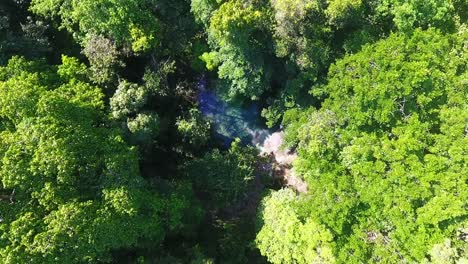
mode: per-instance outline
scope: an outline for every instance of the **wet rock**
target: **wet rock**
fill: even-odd
[[[282,181],[285,185],[294,188],[298,192],[303,193],[307,193],[307,185],[299,176],[295,174],[292,164],[295,160],[297,158],[297,154],[288,149],[282,147],[283,143],[284,134],[282,131],[273,133],[265,139],[263,145],[259,147],[262,156],[271,157],[270,160],[272,162],[271,169],[271,174],[274,178]]]

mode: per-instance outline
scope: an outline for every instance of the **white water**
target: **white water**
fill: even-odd
[[[247,106],[225,102],[214,91],[206,89],[207,81],[201,77],[198,86],[199,93],[198,98],[199,107],[204,116],[213,123],[217,136],[223,140],[225,146],[228,147],[234,138],[240,138],[244,143],[256,146],[260,151],[261,155],[273,157],[271,167],[269,173],[274,177],[283,181],[285,185],[290,186],[298,191],[303,193],[307,192],[307,186],[294,172],[292,165],[298,154],[282,147],[284,135],[282,131],[273,132],[262,127],[261,123],[259,107],[254,103]]]

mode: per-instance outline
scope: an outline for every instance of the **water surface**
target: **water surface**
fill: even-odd
[[[261,145],[271,132],[265,127],[264,122],[261,117],[260,107],[257,103],[253,102],[246,104],[225,101],[218,95],[214,89],[209,89],[206,79],[201,78],[198,84],[198,98],[199,108],[203,115],[211,121],[215,132],[215,136],[222,141],[224,146],[229,146],[232,141],[236,138],[240,138],[244,144],[251,144],[255,146]]]

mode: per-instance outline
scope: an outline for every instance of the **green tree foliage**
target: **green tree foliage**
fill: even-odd
[[[468,255],[467,253],[468,247],[465,239],[465,245],[461,248],[452,246],[452,241],[449,239],[445,239],[443,242],[435,245],[433,247],[429,252],[429,258],[423,261],[422,263],[441,264],[449,263],[452,264],[461,264],[468,263]],[[459,230],[466,233],[467,230]]]
[[[123,248],[137,247],[143,240],[158,244],[167,232],[181,227],[184,209],[188,207],[188,189],[182,196],[176,192],[168,196],[151,191],[150,186],[139,174],[137,152],[125,144],[119,131],[109,127],[104,110],[103,94],[99,88],[89,84],[86,79],[86,67],[75,59],[64,56],[60,67],[48,66],[42,61],[28,61],[14,56],[6,67],[0,67],[0,181],[4,192],[13,193],[10,201],[0,200],[0,263],[63,263],[108,262],[111,251]]]
[[[245,216],[244,217],[234,218],[226,220],[217,219],[212,225],[214,225],[214,229],[210,233],[214,237],[211,242],[216,253],[216,263],[220,262],[229,264],[252,263],[262,264],[267,263],[266,260],[262,259],[260,254],[258,254],[252,244],[256,234],[255,223],[255,217]]]
[[[264,199],[260,219],[262,227],[256,238],[257,246],[262,254],[266,256],[271,263],[296,263],[300,264],[313,263],[335,263],[331,248],[332,234],[324,227],[305,215],[302,215],[297,208],[298,201],[294,192],[289,189],[284,189],[272,193]]]
[[[137,114],[135,118],[127,120],[127,126],[135,141],[142,144],[149,142],[158,134],[159,130],[159,118],[157,114],[149,112],[151,113],[141,113]]]
[[[307,93],[310,86],[318,80],[319,73],[325,71],[330,59],[331,48],[329,42],[331,34],[331,29],[327,23],[325,12],[325,3],[321,1],[283,0],[275,0],[271,2],[271,10],[273,18],[273,23],[272,27],[275,53],[277,57],[284,60],[284,66],[277,71],[275,82],[280,82],[281,88],[268,107],[262,111],[262,116],[266,118],[268,126],[272,126],[278,123],[284,111],[291,108],[311,104],[311,96]]]
[[[233,204],[243,199],[255,176],[255,168],[257,151],[252,147],[242,147],[239,139],[233,142],[229,151],[224,153],[216,149],[208,153],[202,158],[192,160],[185,165],[184,170],[187,177],[193,180],[195,189],[202,193],[203,197],[211,208],[217,209],[221,209]]]
[[[467,223],[468,180],[466,123],[468,111],[466,81],[466,48],[463,41],[467,37],[463,35],[443,35],[435,30],[423,31],[417,30],[410,36],[395,34],[372,45],[365,46],[361,52],[344,58],[331,67],[327,85],[314,90],[316,95],[327,97],[320,110],[311,109],[304,111],[294,110],[287,113],[283,122],[287,127],[287,139],[290,145],[297,146],[299,157],[295,164],[295,170],[306,178],[310,194],[302,204],[293,207],[305,214],[305,219],[289,228],[296,230],[308,220],[325,227],[333,236],[333,253],[338,262],[348,263],[375,262],[381,261],[389,263],[422,261],[432,248],[446,239],[451,241],[455,257],[462,253],[463,237],[457,234]],[[264,246],[268,239],[260,237],[259,245],[264,254],[270,258],[282,254],[280,249]],[[274,261],[280,264],[283,257]],[[264,212],[270,212],[268,205]],[[286,256],[292,258],[292,252]]]
[[[152,71],[147,69],[143,77],[143,84],[132,83],[125,80],[120,81],[117,89],[114,94],[110,99],[111,118],[122,123],[125,131],[129,132],[130,142],[141,145],[149,145],[158,134],[159,130],[160,119],[157,113],[148,106],[151,99],[160,96],[168,96],[171,92],[168,87],[167,78],[168,74],[174,71],[174,63],[166,62],[168,63],[160,63],[158,71]]]
[[[463,15],[464,6],[457,1],[445,1],[441,0],[423,1],[378,0],[372,1],[350,0],[329,1],[295,0],[249,1],[245,2],[234,0],[229,1],[193,0],[190,5],[196,20],[205,27],[211,50],[200,57],[206,64],[208,70],[217,69],[218,76],[227,87],[223,90],[231,97],[240,96],[256,100],[264,97],[268,94],[268,101],[262,115],[267,119],[269,127],[277,123],[285,110],[297,107],[309,106],[316,101],[307,93],[310,87],[323,83],[330,64],[336,59],[341,57],[347,52],[353,53],[359,51],[363,45],[374,42],[381,38],[389,35],[391,31],[402,31],[409,34],[416,28],[426,29],[434,27],[446,32],[456,32],[464,20]]]
[[[275,48],[278,57],[289,57],[299,69],[304,72],[311,71],[312,78],[316,78],[318,69],[323,61],[327,61],[327,46],[325,42],[327,40],[325,36],[330,31],[325,24],[326,21],[323,10],[323,5],[318,1],[282,0],[274,0],[271,3],[274,14],[275,24],[275,39],[276,43]]]
[[[150,49],[156,46],[158,41],[158,33],[160,26],[156,18],[151,11],[152,1],[146,0],[128,0],[124,1],[118,0],[73,0],[69,1],[61,0],[32,0],[30,9],[35,13],[51,19],[59,18],[61,27],[65,28],[75,36],[78,40],[82,42],[93,35],[101,35],[114,41],[120,46],[127,46],[135,52],[142,52]]]
[[[190,0],[146,0],[150,3],[147,6],[158,19],[159,30],[157,32],[157,41],[158,45],[153,54],[164,57],[169,56],[185,63],[191,60],[197,60],[199,55],[195,56],[194,51],[196,51],[196,43],[202,39],[199,25],[195,22],[193,17],[190,13]]]
[[[205,146],[210,138],[210,127],[211,125],[209,121],[205,120],[201,112],[196,108],[191,108],[187,118],[179,118],[176,123],[178,132],[179,132],[183,141],[190,146],[195,149]]]
[[[355,20],[356,12],[358,15],[360,10],[364,4],[362,0],[329,0],[328,5],[325,11],[329,20],[331,24],[335,25],[339,25],[345,23],[354,18]]]
[[[92,76],[93,81],[99,84],[108,83],[115,80],[115,72],[116,68],[124,66],[124,64],[119,57],[121,55],[114,42],[110,40],[99,35],[90,34],[87,38],[84,44],[83,54],[85,54],[88,59],[91,66],[90,68]]]
[[[127,117],[136,113],[142,109],[146,102],[148,96],[148,92],[146,87],[133,83],[123,80],[125,81],[120,82],[118,88],[115,93],[111,99],[110,103],[111,109],[111,114],[113,118],[118,119],[123,119]]]
[[[466,263],[468,251],[468,147],[467,32],[468,4],[467,0],[0,0],[0,264],[37,263],[312,263]],[[257,130],[263,121],[273,129],[282,119],[284,143],[294,154],[293,168],[275,164],[272,156],[262,157],[255,148],[235,141],[229,149],[221,149],[220,133],[224,143],[241,128],[258,142],[268,131]],[[263,175],[281,176],[282,172],[295,174],[308,184],[308,193],[297,194]],[[207,122],[205,115],[221,116]],[[273,185],[277,191],[264,191]]]
[[[167,60],[168,61],[163,61],[159,63],[151,68],[146,69],[143,77],[144,85],[146,89],[151,95],[164,96],[174,95],[176,91],[171,91],[169,86],[168,79],[169,75],[177,70],[176,69],[175,62]]]
[[[460,17],[458,12],[464,12],[454,9],[457,1],[449,0],[412,0],[408,1],[398,0],[385,0],[380,2],[377,10],[385,14],[389,14],[393,16],[393,20],[397,28],[402,31],[407,32],[419,27],[426,29],[429,27],[435,27],[445,31],[454,31],[456,27],[460,22]]]
[[[202,58],[206,63],[209,70],[218,66],[218,77],[227,81],[227,92],[230,97],[243,96],[254,99],[258,99],[261,94],[268,89],[271,71],[267,65],[268,52],[268,48],[264,31],[268,29],[267,25],[269,21],[266,9],[262,8],[257,9],[257,5],[247,3],[237,0],[223,2],[219,8],[213,11],[207,31],[208,35],[208,39],[213,51],[202,56]],[[206,14],[198,14],[199,11],[195,10],[196,14],[199,19],[205,19]],[[198,2],[193,2],[196,7]]]
[[[216,0],[192,0],[191,3],[191,11],[193,14],[197,23],[200,23],[206,27],[208,27],[209,26],[209,22],[212,14],[218,6],[218,4]]]
[[[157,113],[144,111],[144,108],[147,103],[148,99],[151,95],[151,93],[147,86],[128,82],[124,80],[119,85],[115,93],[110,100],[111,117],[115,120],[120,122],[124,130],[133,144],[148,145],[155,139],[159,131],[159,117]]]
[[[278,121],[285,110],[295,107],[303,107],[311,104],[311,99],[306,92],[310,86],[322,82],[330,63],[342,56],[344,52],[358,52],[364,44],[375,42],[380,38],[389,34],[391,30],[399,30],[410,34],[414,29],[435,27],[445,32],[455,32],[463,19],[462,8],[456,9],[457,1],[449,1],[437,0],[429,1],[417,0],[411,1],[389,0],[379,1],[343,0],[317,1],[273,0],[271,6],[274,22],[272,29],[275,42],[276,57],[287,59],[285,66],[287,78],[281,79],[282,88],[269,106],[264,110],[263,115],[268,121],[271,126]]]

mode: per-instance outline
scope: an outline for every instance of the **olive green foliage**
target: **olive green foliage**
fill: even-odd
[[[453,247],[451,240],[445,239],[444,241],[438,244],[434,245],[434,247],[430,250],[429,255],[422,263],[427,264],[425,263],[442,264],[446,263],[457,264],[462,264],[468,262],[468,247],[466,243],[461,248]],[[467,230],[462,230],[461,229],[459,233],[460,235],[463,231],[465,234]]]
[[[192,160],[186,164],[184,170],[189,178],[193,179],[195,189],[202,193],[210,206],[215,209],[219,209],[233,204],[244,198],[255,176],[256,155],[257,151],[252,147],[242,147],[240,141],[236,140],[232,144],[228,152],[222,152],[216,149],[206,154],[204,157]]]
[[[150,190],[149,186],[139,174],[137,153],[124,142],[119,130],[106,127],[107,121],[104,112],[103,94],[99,88],[92,85],[86,79],[86,67],[75,59],[64,56],[60,66],[49,66],[42,61],[30,61],[17,57],[12,58],[6,67],[0,67],[0,181],[5,191],[13,192],[11,202],[0,200],[0,263],[76,263],[108,261],[112,250],[136,246],[144,240],[160,243],[167,231],[181,226],[182,212],[189,205],[185,194],[166,197]]]
[[[254,240],[256,232],[254,218],[252,217],[245,217],[241,218],[236,218],[225,220],[217,219],[213,224],[215,229],[211,232],[215,237],[211,243],[215,244],[216,255],[217,257],[215,263],[223,262],[228,264],[243,263],[266,263],[257,252],[256,252],[252,242]]]
[[[179,118],[176,123],[178,131],[180,134],[183,141],[187,144],[194,148],[198,148],[206,145],[210,137],[210,122],[204,119],[201,112],[195,108],[190,109],[190,110],[187,118]]]
[[[116,0],[33,0],[30,7],[33,12],[42,16],[53,19],[59,18],[61,27],[65,28],[70,32],[80,41],[84,41],[93,34],[101,35],[111,39],[119,45],[124,45],[129,47],[133,52],[143,52],[157,46],[159,25],[158,21],[152,13],[151,8],[152,1],[146,0],[125,0],[127,1]]]
[[[149,144],[158,135],[159,127],[159,118],[156,112],[144,112],[143,109],[151,93],[146,86],[128,82],[124,80],[119,85],[114,95],[110,100],[111,116],[114,120],[120,121],[123,125],[124,130],[128,132],[131,142],[137,144]]]
[[[284,110],[310,103],[310,97],[307,92],[309,85],[317,81],[319,73],[324,70],[329,63],[331,49],[328,43],[331,29],[327,23],[325,11],[325,5],[320,1],[284,0],[275,0],[271,2],[271,10],[274,21],[272,31],[273,31],[274,49],[277,57],[285,60],[285,65],[283,71],[287,72],[288,77],[278,79],[282,86],[282,88],[269,106],[262,112],[262,116],[266,118],[270,127],[276,124],[280,119]]]
[[[448,239],[455,256],[462,254],[463,240],[460,236],[467,224],[468,179],[466,123],[468,111],[466,81],[466,49],[463,35],[443,35],[435,30],[423,31],[417,30],[410,36],[395,34],[372,45],[365,46],[361,52],[344,58],[331,67],[327,84],[313,92],[318,96],[327,97],[320,110],[310,109],[305,111],[293,110],[287,113],[284,120],[289,145],[297,146],[299,157],[294,166],[295,170],[306,178],[311,195],[304,197],[302,204],[293,207],[305,214],[302,224],[311,221],[326,228],[333,237],[333,254],[338,262],[354,263],[383,261],[389,263],[422,261],[431,250]],[[263,246],[269,239],[260,235],[269,231],[262,229],[258,237],[260,248],[269,259],[280,254],[280,248],[288,246],[278,239],[274,246]],[[275,208],[270,209],[267,205],[266,214]],[[282,263],[279,258],[275,263]],[[294,230],[300,227],[290,227]]]
[[[146,68],[143,78],[145,88],[150,95],[163,96],[173,95],[175,91],[171,91],[168,81],[168,76],[176,71],[175,61],[164,61],[156,65],[155,69]]]
[[[295,0],[249,1],[245,2],[234,0],[224,1],[192,0],[191,10],[196,20],[205,27],[211,49],[200,57],[205,63],[208,70],[217,70],[219,78],[223,80],[225,85],[224,91],[229,98],[240,97],[256,100],[269,93],[269,100],[262,114],[267,120],[269,127],[277,124],[285,110],[309,105],[315,101],[308,93],[309,87],[324,82],[328,68],[333,61],[346,53],[359,51],[364,44],[374,42],[394,31],[401,31],[410,34],[414,29],[435,27],[445,32],[455,32],[465,19],[463,11],[465,6],[458,1],[445,1],[441,0],[423,1],[378,0],[372,1],[350,0],[329,1]]]
[[[328,5],[325,11],[329,20],[332,25],[342,25],[350,22],[350,20],[356,19],[356,15],[358,15],[360,10],[364,4],[364,0],[329,0]]]
[[[134,114],[141,110],[145,104],[148,96],[148,92],[146,87],[133,83],[128,83],[130,82],[123,80],[125,81],[120,82],[118,87],[114,95],[111,99],[110,104],[112,113],[112,117],[116,119],[122,119]]]
[[[116,68],[124,66],[124,63],[120,59],[120,54],[121,55],[113,41],[98,35],[91,34],[85,42],[83,52],[89,60],[91,67],[90,67],[92,79],[95,82],[101,84],[110,82],[115,80],[115,72]]]
[[[192,0],[191,3],[191,11],[193,14],[196,21],[197,22],[202,24],[205,26],[209,26],[209,22],[212,14],[215,10],[217,6],[218,5],[216,0]]]
[[[159,130],[159,116],[155,113],[138,113],[135,118],[127,120],[127,125],[128,129],[134,138],[135,141],[141,143],[150,142],[153,137],[158,134]]]
[[[160,119],[157,113],[148,108],[148,104],[151,99],[160,96],[166,96],[170,93],[167,81],[167,75],[174,70],[174,63],[162,63],[157,71],[152,71],[147,69],[143,77],[144,83],[142,85],[122,80],[119,84],[114,94],[110,99],[110,107],[112,119],[122,122],[125,131],[129,132],[130,142],[142,145],[149,144],[155,139],[158,134],[159,130]]]
[[[276,43],[275,48],[276,54],[280,57],[289,57],[300,70],[304,72],[311,71],[312,77],[316,77],[318,68],[321,63],[327,59],[327,45],[323,42],[326,41],[325,33],[329,33],[329,29],[322,24],[326,21],[323,10],[324,6],[318,1],[284,0],[275,0],[271,2],[275,20],[275,39]]]

